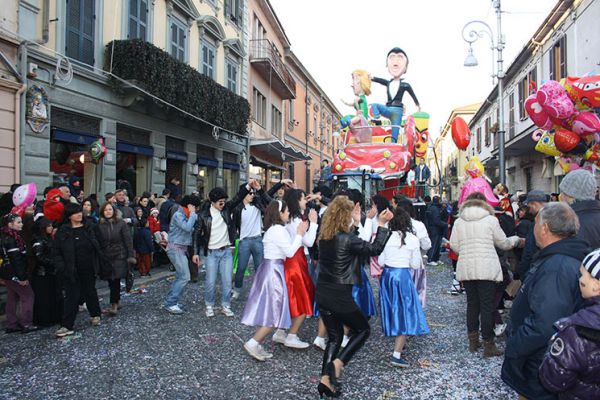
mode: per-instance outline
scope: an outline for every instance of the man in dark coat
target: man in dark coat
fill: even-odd
[[[562,181],[560,185],[561,192],[559,198],[560,200],[569,203],[579,218],[580,226],[578,237],[588,242],[591,248],[595,249],[600,247],[600,201],[595,199],[596,181],[592,173],[586,170],[581,169],[570,172]]]
[[[539,250],[534,235],[534,224],[531,224],[530,228],[526,236],[525,246],[522,252],[521,259],[518,266],[516,276],[513,278],[524,280],[531,266],[532,260],[534,256]],[[533,219],[537,216],[538,212],[544,207],[548,200],[548,196],[541,191],[537,190],[531,190],[523,203],[527,208],[528,216]]]
[[[568,316],[579,310],[584,305],[579,289],[579,268],[588,251],[587,243],[576,237],[579,226],[578,218],[570,207],[564,203],[548,203],[537,215],[534,229],[536,242],[541,249],[534,260],[531,268],[513,304],[507,335],[505,355],[501,376],[503,380],[520,395],[528,399],[554,399],[554,395],[546,391],[539,380],[538,371],[543,359],[548,342],[554,333],[553,325],[555,321]]]
[[[434,196],[431,204],[428,205],[426,213],[426,224],[432,245],[427,254],[428,258],[428,265],[439,265],[439,262],[442,238],[447,228],[447,223],[442,220],[440,199],[439,196]]]

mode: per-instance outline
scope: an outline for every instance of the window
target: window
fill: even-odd
[[[476,139],[477,149],[477,153],[480,153],[481,151],[481,143],[482,145],[481,136],[481,127],[478,127],[477,130]]]
[[[294,100],[292,99],[290,99],[288,105],[288,124],[289,130],[293,130],[294,126],[295,126],[294,111]]]
[[[266,31],[259,19],[255,14],[253,27],[252,38],[254,40],[262,40],[266,38]]]
[[[226,85],[229,90],[237,94],[238,94],[237,84],[238,64],[230,59],[226,59]]]
[[[271,123],[272,134],[276,136],[281,136],[282,130],[282,114],[280,110],[279,110],[274,106],[272,106]]]
[[[533,67],[532,70],[529,71],[528,76],[528,95],[532,94],[536,91],[537,87],[537,67]]]
[[[202,51],[202,58],[201,62],[202,68],[202,73],[207,76],[214,80],[215,80],[215,76],[214,72],[215,66],[215,58],[216,50],[214,46],[206,41],[201,41]]]
[[[486,147],[490,145],[491,143],[491,134],[490,130],[491,126],[491,119],[489,116],[485,121],[485,145]]]
[[[512,140],[515,134],[515,110],[514,93],[510,93],[509,96],[509,136]]]
[[[524,168],[524,175],[526,192],[531,192],[529,191],[533,190],[532,173],[532,169],[531,167],[528,167]]]
[[[180,61],[185,62],[186,60],[187,25],[178,19],[173,17],[171,18],[170,41],[170,54],[175,58]]]
[[[129,0],[129,17],[128,21],[129,31],[127,38],[131,39],[138,39],[147,40],[148,11],[148,0]]]
[[[317,144],[318,140],[318,125],[317,114],[315,111],[313,121],[314,144]]]
[[[563,78],[567,77],[566,50],[566,35],[563,35],[553,46],[550,51],[549,58],[550,56],[550,79],[558,81]]]
[[[266,127],[267,111],[267,105],[266,98],[255,88],[253,88],[253,117],[256,122],[263,127]]]
[[[243,21],[242,0],[225,0],[224,6],[225,10],[225,17],[233,22],[236,26],[241,27],[243,26]]]
[[[89,65],[94,65],[94,38],[96,17],[95,12],[95,0],[71,0],[66,3],[67,7],[66,26],[66,41],[65,52],[68,57],[82,62]]]
[[[518,89],[519,112],[519,118],[522,120],[527,118],[527,114],[526,114],[524,105],[526,97],[528,97],[529,90],[528,86],[528,77],[526,76],[519,82]]]

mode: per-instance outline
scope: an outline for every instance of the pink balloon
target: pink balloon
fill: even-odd
[[[11,212],[22,216],[26,208],[30,206],[33,202],[36,196],[37,192],[37,188],[35,183],[28,183],[18,187],[13,194],[12,200],[13,198],[14,207]]]
[[[547,130],[551,129],[553,124],[548,115],[543,108],[538,102],[535,94],[531,94],[524,102],[526,112],[534,123],[536,125],[543,130]]]
[[[539,89],[536,93],[536,97],[538,102],[549,116],[553,118],[563,119],[571,117],[576,111],[574,104],[563,87],[562,87],[558,81],[550,80],[541,85]]]
[[[576,133],[580,136],[586,136],[591,135],[595,133],[600,132],[600,118],[595,114],[591,112],[580,112],[575,118],[572,123],[571,130]]]

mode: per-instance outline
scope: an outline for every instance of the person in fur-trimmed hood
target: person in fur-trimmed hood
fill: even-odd
[[[598,378],[600,374],[600,249],[596,249],[584,259],[580,268],[579,288],[583,297],[586,301],[586,307],[569,317],[559,320],[554,325],[558,330],[545,354],[540,370],[540,380],[546,389],[557,394],[562,399],[585,399],[600,398],[600,382]]]
[[[484,343],[484,357],[500,356],[502,352],[496,347],[494,340],[493,323],[494,299],[497,283],[502,281],[503,276],[499,259],[495,247],[508,251],[520,244],[520,239],[516,236],[507,238],[500,225],[492,207],[487,203],[484,195],[479,192],[475,192],[468,196],[461,207],[450,238],[450,248],[459,255],[456,272],[456,279],[463,282],[467,295],[467,325],[470,352],[476,352],[481,345],[479,341],[479,325],[481,320],[481,333]]]

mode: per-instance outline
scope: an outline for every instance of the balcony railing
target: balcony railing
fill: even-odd
[[[268,39],[250,40],[250,61],[255,68],[260,72],[265,79],[271,82],[273,88],[281,95],[283,99],[291,99],[295,98],[296,92],[296,83],[287,68],[283,63],[279,54],[275,46]]]

